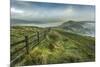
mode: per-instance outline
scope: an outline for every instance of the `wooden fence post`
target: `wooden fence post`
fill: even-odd
[[[48,28],[48,32],[50,32],[51,28]]]
[[[48,32],[44,31],[43,33],[44,35],[44,39],[46,37],[46,33]]]
[[[39,32],[37,32],[37,40],[39,45],[39,39],[40,41],[39,36]]]
[[[25,36],[25,42],[27,54],[29,54],[29,47],[28,40],[28,36]]]

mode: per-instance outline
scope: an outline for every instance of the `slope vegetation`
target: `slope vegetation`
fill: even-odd
[[[95,41],[94,37],[90,37],[84,36],[79,35],[67,32],[62,29],[52,28],[51,30],[43,41],[30,52],[31,57],[28,55],[26,55],[26,60],[28,61],[24,64],[27,65],[46,64],[50,64],[65,63],[69,63],[80,62],[84,62],[95,61]]]

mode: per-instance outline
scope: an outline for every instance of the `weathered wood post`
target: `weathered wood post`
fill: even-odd
[[[28,40],[28,36],[25,36],[25,41],[26,51],[28,55],[29,53],[29,47]]]
[[[49,26],[48,31],[49,33],[51,29],[51,28]]]
[[[40,41],[39,36],[39,32],[37,32],[37,41],[39,45],[39,39]]]
[[[47,31],[45,31],[43,32],[44,36],[43,38],[47,37],[46,36]]]

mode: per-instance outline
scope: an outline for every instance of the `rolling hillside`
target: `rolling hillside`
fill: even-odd
[[[38,46],[34,47],[32,51],[30,51],[31,58],[29,55],[25,55],[26,58],[23,60],[27,60],[25,61],[27,62],[22,65],[28,65],[43,64],[48,64],[63,63],[68,63],[79,62],[83,62],[87,61],[87,62],[91,61],[95,61],[95,41],[94,37],[84,36],[79,35],[71,33],[68,32],[62,29],[56,28],[51,28],[50,32],[49,32],[47,36],[46,34],[46,37],[41,43],[40,42]],[[13,37],[12,35],[11,37]],[[34,31],[34,28],[33,29]]]
[[[95,35],[95,21],[74,21],[70,20],[72,21],[65,22],[61,25],[58,27],[65,29],[66,31],[78,34],[87,36],[91,36],[94,37]]]

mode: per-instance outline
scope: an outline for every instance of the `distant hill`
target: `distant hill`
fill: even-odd
[[[69,32],[71,32],[83,35],[89,36],[93,36],[94,38],[95,34],[95,21],[71,21],[73,20],[66,22],[59,26],[59,27],[64,29],[68,31]]]
[[[13,19],[9,20],[11,21],[11,26],[17,26],[18,24],[18,26],[22,25],[26,25],[30,24],[30,25],[34,23],[33,22],[35,23],[34,24],[42,24],[47,22],[44,22],[34,21],[20,20],[22,19]]]

